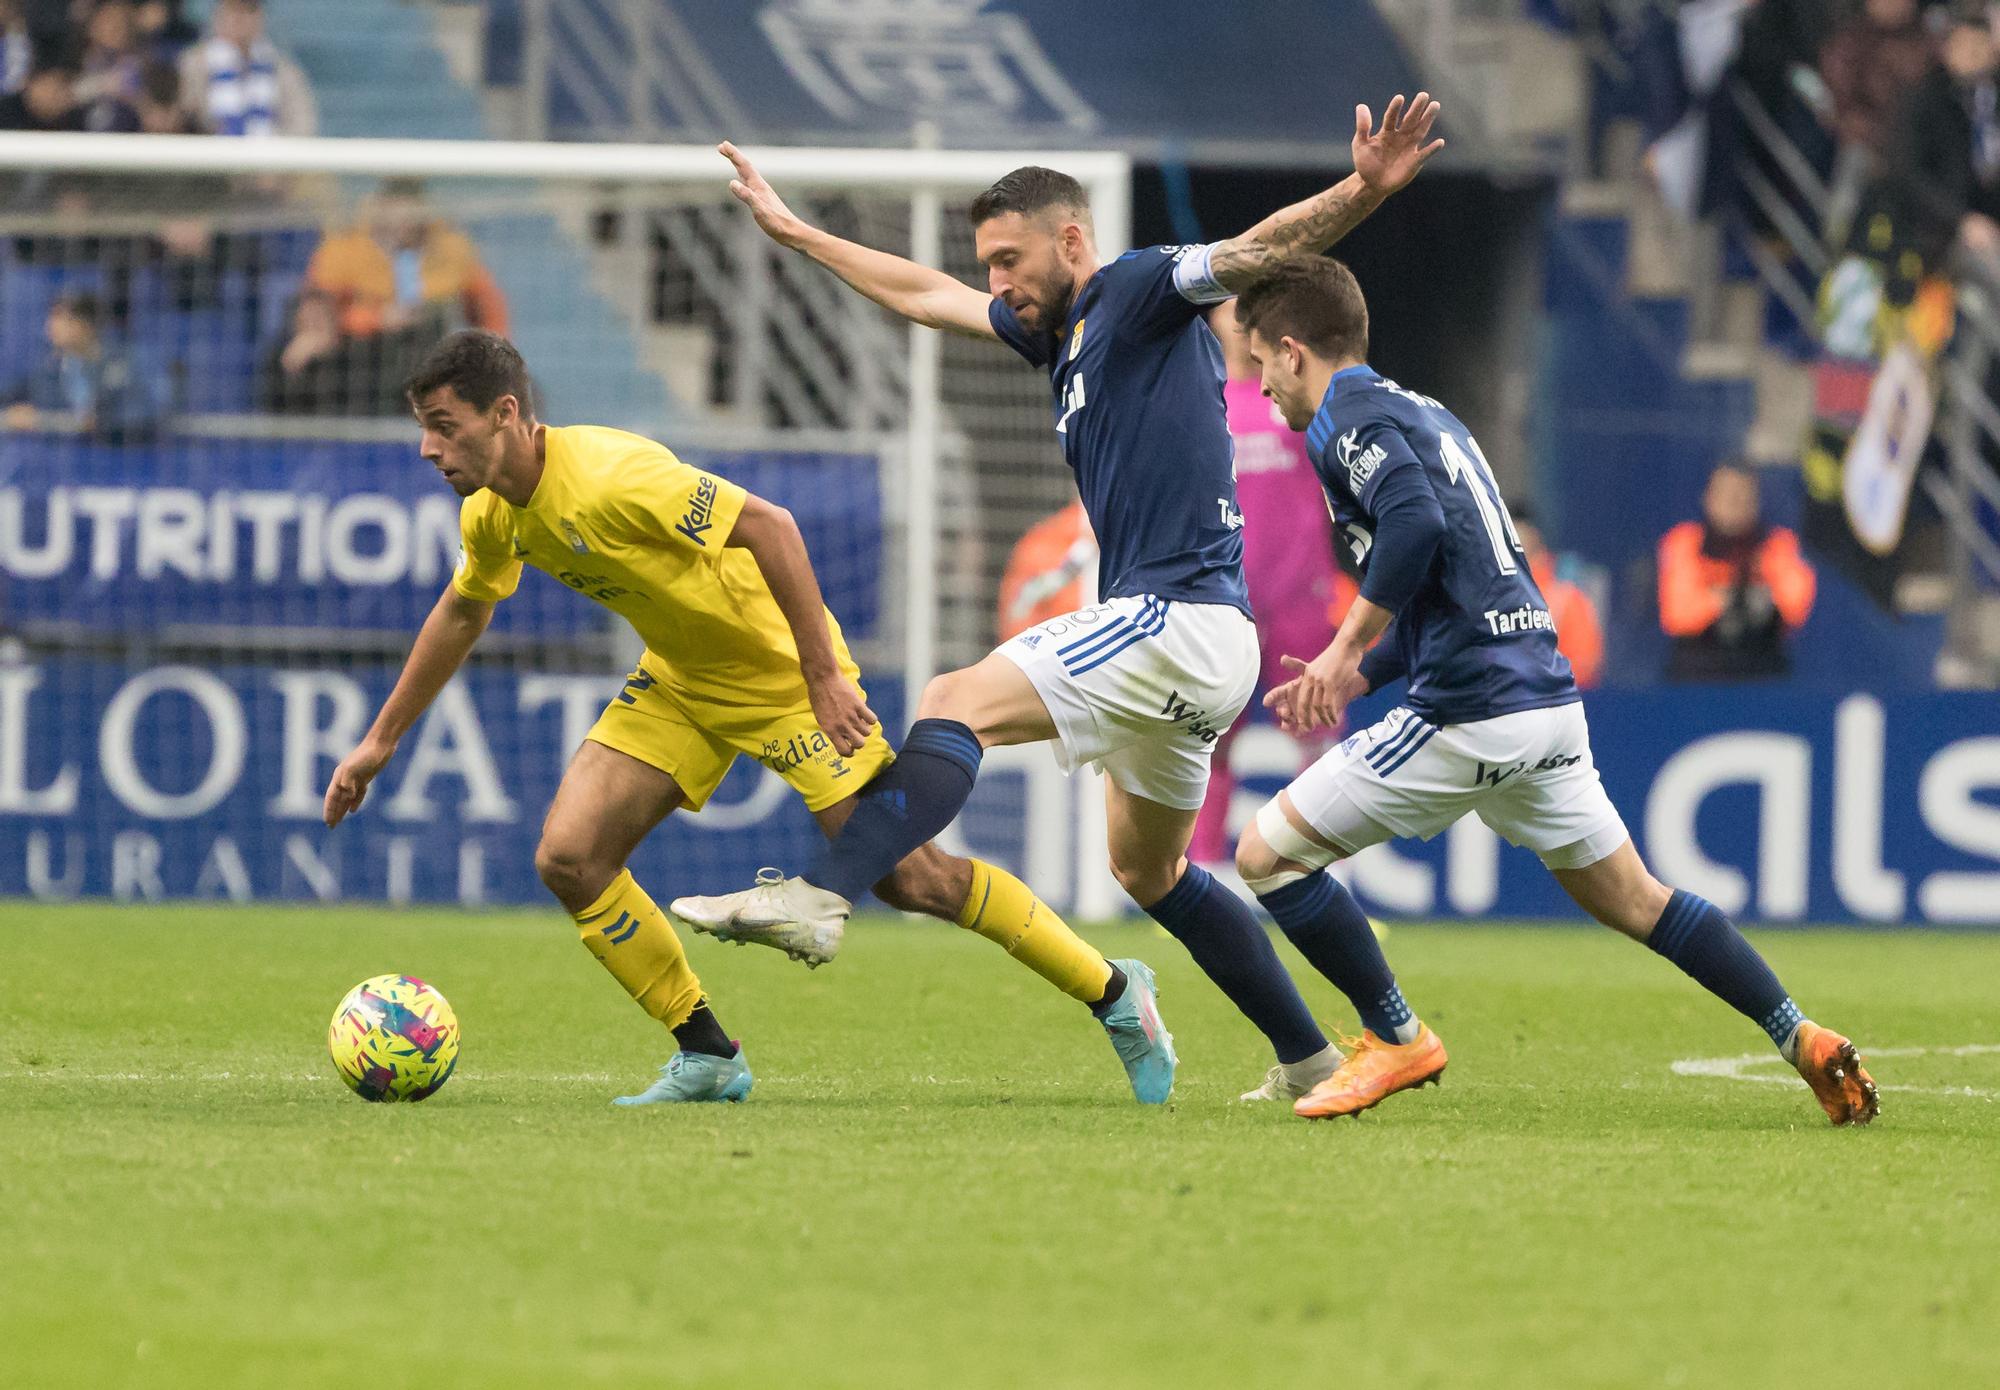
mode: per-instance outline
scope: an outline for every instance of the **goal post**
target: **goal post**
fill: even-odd
[[[769,246],[727,192],[728,167],[711,146],[0,133],[0,346],[15,378],[31,377],[58,304],[85,292],[104,325],[167,379],[156,410],[127,423],[56,400],[0,438],[0,750],[26,748],[25,764],[0,775],[0,892],[534,900],[520,850],[546,779],[560,773],[536,742],[554,726],[565,754],[634,653],[627,637],[555,585],[504,603],[451,724],[427,746],[424,785],[385,773],[398,814],[356,870],[304,815],[304,781],[325,776],[358,701],[371,709],[449,564],[451,497],[420,494],[407,417],[383,397],[393,351],[342,364],[336,406],[270,393],[302,338],[311,257],[341,230],[365,226],[380,191],[420,186],[425,210],[462,234],[503,298],[553,421],[629,427],[794,506],[883,713],[904,720],[925,680],[990,648],[998,574],[1012,540],[1069,495],[1042,379],[1002,350],[903,327],[818,268]],[[864,242],[976,279],[964,205],[1003,173],[1029,162],[1064,169],[1089,189],[1099,248],[1108,259],[1130,242],[1130,161],[1117,152],[773,147],[745,150],[800,213]],[[1102,862],[1101,799],[1082,778],[1055,800],[1045,751],[994,762],[1031,785],[974,805],[960,830],[1067,884],[1049,896],[1090,915],[1116,910]],[[783,792],[768,770],[737,771],[713,833],[675,834],[671,861],[710,883],[810,846],[795,819],[762,839],[753,833]],[[434,808],[450,864],[411,863],[411,835]],[[516,789],[489,775],[513,753],[547,764]],[[436,306],[434,330],[478,320],[471,292]],[[539,734],[491,727],[526,710]],[[92,723],[88,737],[52,733],[68,717]],[[284,728],[260,746],[267,705]]]

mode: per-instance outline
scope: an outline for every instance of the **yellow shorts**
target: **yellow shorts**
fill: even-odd
[[[852,757],[843,757],[818,727],[802,684],[796,705],[752,706],[707,701],[683,689],[670,688],[641,667],[629,675],[624,689],[607,707],[585,737],[669,773],[684,793],[688,810],[700,811],[741,752],[755,758],[798,792],[809,810],[820,811],[861,790],[895,755],[879,727]]]

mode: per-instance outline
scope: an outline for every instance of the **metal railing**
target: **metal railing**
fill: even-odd
[[[1944,521],[1950,541],[1953,599],[1948,641],[1990,649],[1999,646],[1975,632],[1988,608],[1985,594],[2000,583],[2000,543],[1981,520],[1982,506],[2000,516],[2000,411],[1990,387],[1994,365],[2000,361],[2000,306],[1979,279],[1960,276],[1956,285],[1957,328],[1941,362],[1936,430],[1944,467],[1920,469],[1916,483]],[[1750,141],[1733,172],[1772,236],[1746,235],[1740,239],[1761,281],[1805,326],[1815,325],[1819,283],[1837,258],[1848,219],[1842,177],[1824,178],[1771,115],[1738,83],[1729,94]]]

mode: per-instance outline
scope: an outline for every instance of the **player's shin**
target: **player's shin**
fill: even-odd
[[[1724,1001],[1759,1024],[1788,1060],[1796,1062],[1795,1039],[1804,1017],[1767,963],[1722,911],[1699,896],[1675,890],[1646,943]]]
[[[1248,907],[1197,865],[1189,864],[1176,884],[1161,900],[1145,906],[1147,913],[1180,940],[1203,971],[1270,1040],[1281,1063],[1292,1064],[1327,1049],[1328,1043],[1277,955],[1271,941]]]
[[[1405,1001],[1365,913],[1346,888],[1322,869],[1312,873],[1282,872],[1246,883],[1306,960],[1349,998],[1364,1027],[1386,1042],[1405,1044],[1417,1039],[1422,1027]]]
[[[627,870],[622,870],[597,900],[573,917],[584,945],[645,1011],[666,1026],[685,1050],[730,1057],[735,1051],[708,1008],[700,984],[667,917]]]
[[[858,901],[870,886],[887,877],[901,860],[950,824],[965,804],[977,775],[983,751],[978,739],[964,723],[945,719],[922,719],[913,725],[895,761],[865,787],[851,816],[825,848],[818,863],[802,876],[807,883],[839,895],[850,903]]]
[[[1422,1027],[1404,1000],[1367,916],[1347,889],[1324,870],[1336,853],[1310,839],[1292,824],[1282,801],[1275,798],[1261,809],[1237,862],[1247,886],[1309,963],[1347,996],[1365,1027],[1386,1043],[1406,1044],[1418,1037]]]
[[[1122,992],[1124,981],[1117,971],[1097,949],[1077,936],[1068,924],[1013,874],[977,859],[971,860],[971,889],[956,918],[957,924],[999,945],[1022,964],[1066,994],[1099,1010],[1109,1008]]]

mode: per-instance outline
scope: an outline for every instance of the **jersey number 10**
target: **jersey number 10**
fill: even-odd
[[[1462,445],[1448,433],[1439,436],[1442,459],[1451,483],[1465,485],[1480,515],[1501,573],[1514,575],[1518,568],[1515,555],[1523,550],[1490,468],[1475,440],[1468,436]]]

